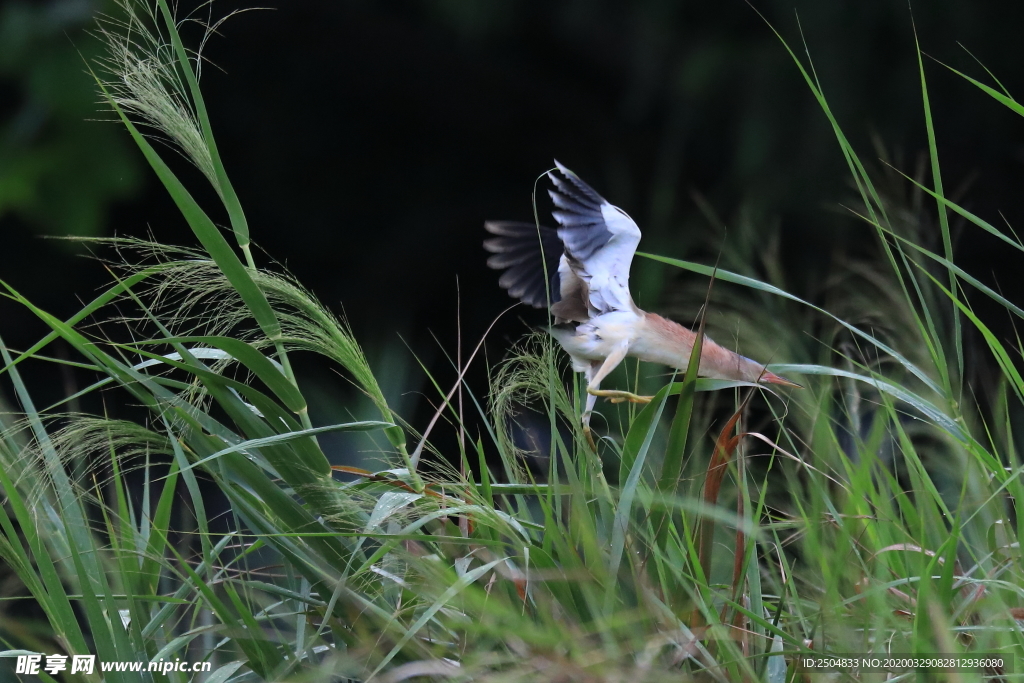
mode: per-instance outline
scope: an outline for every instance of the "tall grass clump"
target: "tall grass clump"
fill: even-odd
[[[91,67],[104,101],[125,126],[195,234],[198,246],[182,248],[129,239],[115,240],[112,285],[68,320],[57,319],[4,282],[4,293],[48,326],[48,334],[23,352],[0,345],[5,379],[20,408],[0,433],[0,554],[34,604],[42,629],[3,632],[9,651],[97,655],[100,661],[209,661],[208,680],[397,681],[429,678],[468,681],[804,681],[800,656],[825,653],[993,654],[1011,661],[1024,650],[1021,534],[1022,465],[1014,433],[1024,396],[1019,340],[1000,340],[973,311],[972,298],[988,296],[1015,318],[1024,311],[954,263],[950,226],[955,216],[1024,252],[1024,244],[945,197],[923,63],[918,64],[930,163],[928,178],[900,178],[935,205],[937,246],[899,212],[835,120],[811,66],[789,53],[832,125],[859,197],[850,210],[877,236],[878,264],[851,264],[842,274],[888,295],[861,300],[825,295],[825,307],[798,298],[739,259],[717,268],[664,256],[646,256],[716,280],[709,307],[732,312],[773,342],[761,355],[802,362],[769,366],[773,372],[803,376],[806,389],[777,397],[754,387],[697,378],[693,372],[672,378],[645,408],[625,410],[593,452],[580,430],[580,387],[567,382],[562,353],[544,337],[527,338],[493,371],[486,391],[469,386],[439,387],[441,415],[468,429],[451,397],[461,388],[486,428],[428,462],[430,432],[417,435],[390,407],[351,329],[289,276],[255,263],[244,213],[221,160],[199,86],[200,55],[185,48],[168,1],[122,0],[119,16],[101,22],[109,57]],[[137,421],[67,413],[65,405],[37,406],[24,372],[59,339],[79,355],[70,363],[102,378],[75,396],[111,389],[146,413]],[[314,426],[288,356],[315,353],[337,365],[373,404],[379,419]],[[186,155],[214,187],[231,227],[229,240],[157,151],[156,139]],[[331,431],[366,432],[385,461],[376,471],[331,465],[316,436]],[[993,364],[997,379],[982,403],[967,389],[971,360]],[[956,680],[1011,679],[1010,665],[957,672]],[[1010,96],[960,74],[983,93],[1024,115]],[[108,672],[105,680],[154,680],[152,672]],[[212,520],[212,490],[228,501],[230,515]],[[174,671],[171,681],[193,680],[193,673]]]

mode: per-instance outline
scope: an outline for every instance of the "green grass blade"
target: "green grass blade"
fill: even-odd
[[[383,670],[386,665],[398,654],[407,643],[421,631],[434,616],[462,591],[471,586],[476,580],[484,575],[500,563],[505,562],[505,558],[499,558],[467,572],[463,575],[441,594],[406,631],[399,641],[378,665],[368,678],[371,679]]]
[[[228,212],[230,222],[237,241],[244,253],[249,267],[254,268],[249,247],[250,239],[247,221],[236,193],[228,177],[214,137],[207,108],[195,73],[186,52],[169,6],[165,0],[158,0],[159,9],[164,20],[166,29],[178,60],[180,69],[188,85],[194,107],[209,151],[217,182],[216,188],[221,197]]]
[[[604,613],[610,615],[614,607],[615,590],[619,569],[632,516],[633,501],[641,484],[641,478],[648,453],[667,401],[670,385],[662,388],[641,412],[632,424],[623,449],[622,467],[629,463],[628,473],[624,481],[620,483],[620,494],[612,526],[610,555],[608,559],[608,585],[605,592]]]
[[[946,68],[972,84],[1000,103],[1019,115],[1024,116],[1024,107],[1019,103],[1007,94],[1002,93],[967,75],[950,66],[943,64]]]
[[[249,308],[260,327],[270,340],[275,341],[281,337],[280,324],[265,296],[216,226],[120,107],[108,93],[101,80],[96,78],[110,106],[114,109],[181,212],[204,248],[218,266]]]
[[[843,377],[865,383],[900,400],[913,407],[942,429],[959,440],[965,442],[970,438],[954,418],[948,416],[932,403],[926,399],[896,383],[880,377],[864,375],[837,368],[811,364],[773,364],[770,368],[781,373]]]
[[[241,340],[222,336],[187,336],[185,337],[171,337],[164,339],[147,340],[134,342],[135,345],[158,344],[203,344],[222,350],[255,374],[293,413],[300,414],[307,410],[306,401],[296,386],[286,378],[282,371],[257,349]],[[165,360],[172,362],[167,356],[151,356],[152,360]]]
[[[937,200],[943,199],[944,195],[936,140],[921,49],[915,29],[915,41],[922,99],[928,143],[929,156],[934,188],[934,195]],[[948,218],[944,204],[938,201],[937,210],[945,258],[950,262],[954,262],[952,242]],[[953,332],[958,366],[958,382],[962,388],[964,372],[963,342],[961,328],[960,315],[956,309],[954,300],[954,308],[952,315],[954,328]],[[955,272],[949,271],[949,287],[955,299],[958,288]],[[959,397],[962,389],[958,387],[957,396]]]
[[[779,288],[755,279],[720,269],[672,258],[637,252],[637,255],[674,266],[686,270],[710,276],[714,274],[716,279],[748,287],[794,301],[825,315],[841,325],[855,335],[864,339],[882,351],[894,358],[904,367],[936,393],[942,395],[943,391],[931,378],[899,352],[867,333],[827,311]]]

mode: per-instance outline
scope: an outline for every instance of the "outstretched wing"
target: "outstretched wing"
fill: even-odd
[[[485,230],[497,236],[484,241],[484,247],[493,254],[486,263],[492,268],[505,271],[498,282],[512,296],[535,308],[543,308],[560,300],[559,262],[563,255],[564,248],[556,230],[531,223],[520,222],[489,221],[485,223]],[[551,289],[545,289],[546,283]]]
[[[573,173],[556,160],[557,171],[547,173],[555,188],[548,191],[557,208],[552,214],[560,226],[556,231],[564,246],[566,267],[583,283],[580,290],[590,318],[613,311],[629,311],[635,309],[629,290],[629,273],[632,259],[639,243],[641,234],[636,224],[625,212],[609,203]]]

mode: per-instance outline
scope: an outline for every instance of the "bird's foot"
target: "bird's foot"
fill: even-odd
[[[597,453],[597,447],[589,424],[584,424],[583,429],[584,435],[590,447],[594,453]]]
[[[646,396],[638,395],[628,391],[591,389],[587,388],[588,393],[592,395],[606,398],[613,403],[621,403],[627,401],[634,403],[646,404],[653,400],[654,396]]]

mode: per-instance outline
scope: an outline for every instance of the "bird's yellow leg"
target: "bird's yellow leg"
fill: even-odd
[[[629,393],[627,392],[603,392],[599,389],[600,383],[624,358],[628,350],[628,344],[622,344],[611,352],[599,365],[595,362],[591,362],[586,372],[587,380],[587,399],[582,418],[584,434],[589,444],[595,453],[597,452],[596,444],[590,428],[590,419],[597,396],[612,394]],[[635,397],[639,399],[645,397]]]
[[[627,391],[613,390],[604,390],[588,388],[588,392],[590,395],[607,398],[613,403],[621,403],[626,401],[644,404],[648,403],[655,397],[639,395]]]

